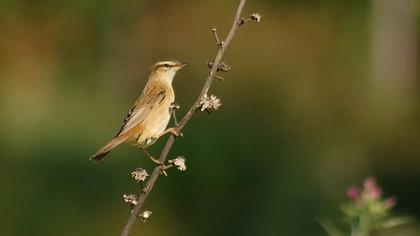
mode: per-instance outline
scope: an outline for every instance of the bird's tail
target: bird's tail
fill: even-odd
[[[120,144],[125,141],[128,137],[127,135],[121,135],[123,136],[118,136],[113,139],[109,142],[95,154],[90,157],[90,160],[93,160],[97,162],[101,160],[113,149]]]

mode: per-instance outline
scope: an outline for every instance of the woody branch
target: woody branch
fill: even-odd
[[[217,53],[212,63],[209,63],[211,69],[209,74],[206,79],[201,92],[194,103],[185,115],[176,126],[175,129],[179,134],[196,111],[207,106],[206,109],[217,109],[220,105],[217,98],[209,97],[207,95],[214,78],[222,78],[216,74],[219,71],[226,71],[226,65],[230,70],[230,67],[221,62],[226,49],[240,26],[249,21],[254,19],[258,24],[261,19],[261,15],[254,13],[247,18],[241,18],[243,8],[245,4],[246,0],[241,0],[237,8],[231,28],[228,34],[224,40],[220,41],[216,29],[212,29],[218,48]],[[121,236],[128,236],[132,230],[134,225],[142,210],[145,202],[148,197],[158,178],[165,169],[164,165],[157,165],[154,169],[145,185],[142,184],[138,198],[133,198],[131,202],[133,207],[128,220],[122,232]],[[175,140],[175,138],[172,134],[167,141],[158,159],[160,163],[165,163],[165,162]],[[206,104],[206,100],[211,102],[212,98],[214,103],[212,104]],[[147,212],[147,216],[149,216],[151,212]]]

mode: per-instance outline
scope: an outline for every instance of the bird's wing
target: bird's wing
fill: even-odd
[[[141,96],[135,103],[128,113],[117,135],[119,136],[130,130],[136,126],[141,122],[148,117],[153,109],[158,106],[165,100],[166,96],[165,89],[163,88],[152,87],[152,88],[146,90]]]

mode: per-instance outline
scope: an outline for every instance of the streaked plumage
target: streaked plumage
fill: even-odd
[[[127,141],[143,149],[145,149],[154,143],[166,129],[170,119],[170,106],[174,101],[175,97],[172,85],[173,79],[177,71],[187,64],[176,61],[163,61],[157,63],[153,66],[147,83],[141,95],[130,110],[127,115],[116,137],[109,142],[101,149],[97,153],[91,157],[92,160],[99,161],[114,148],[125,141]]]

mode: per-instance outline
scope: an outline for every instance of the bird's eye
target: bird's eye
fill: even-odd
[[[171,66],[168,64],[164,64],[165,67],[168,68]]]

